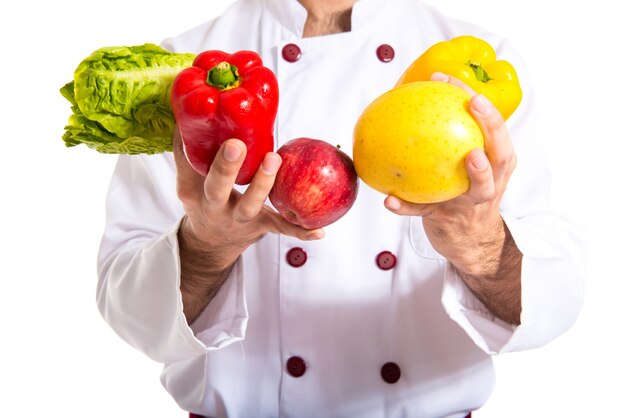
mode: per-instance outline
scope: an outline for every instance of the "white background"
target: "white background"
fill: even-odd
[[[233,1],[138,2],[114,0],[99,3],[63,0],[54,2],[13,2],[10,10],[0,5],[0,237],[2,250],[0,257],[0,417],[62,416],[67,417],[185,417],[159,384],[160,366],[129,347],[109,329],[95,308],[95,257],[104,219],[103,200],[115,158],[81,147],[66,149],[60,139],[70,108],[57,90],[70,79],[77,64],[97,47],[159,42],[216,15]],[[623,300],[626,292],[623,266],[626,205],[623,198],[626,188],[625,163],[626,83],[623,72],[626,67],[626,18],[617,1],[533,0],[522,2],[490,0],[430,0],[450,15],[480,24],[510,39],[527,61],[540,100],[547,147],[554,167],[553,203],[583,225],[594,240],[589,259],[586,305],[575,327],[545,348],[497,357],[498,385],[489,403],[474,415],[479,418],[554,417],[626,417],[623,382],[626,372]]]

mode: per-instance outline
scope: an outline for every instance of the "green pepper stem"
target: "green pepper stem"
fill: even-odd
[[[492,79],[485,70],[479,63],[471,62],[469,62],[465,65],[467,65],[473,70],[476,77],[478,81],[485,83],[486,83]]]
[[[236,87],[239,85],[239,75],[236,67],[224,61],[210,69],[207,75],[206,83],[219,89],[224,90]]]

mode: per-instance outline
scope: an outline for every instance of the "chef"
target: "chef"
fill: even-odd
[[[493,355],[543,346],[573,325],[582,304],[582,256],[576,230],[548,207],[548,172],[534,125],[533,96],[523,64],[507,41],[470,24],[449,18],[417,0],[239,0],[220,17],[163,42],[172,51],[197,53],[209,49],[257,51],[279,78],[280,102],[275,128],[276,147],[297,136],[324,139],[350,153],[354,123],[367,103],[391,88],[411,62],[434,43],[467,33],[484,39],[496,48],[499,58],[510,61],[518,71],[524,94],[523,102],[507,123],[484,96],[474,95],[469,110],[484,132],[486,148],[470,152],[465,162],[472,184],[467,194],[442,204],[416,205],[379,193],[361,184],[357,201],[347,215],[322,230],[306,230],[290,224],[264,204],[281,161],[276,153],[268,153],[249,188],[234,187],[234,180],[245,155],[245,145],[235,138],[223,144],[206,178],[199,175],[186,162],[178,135],[174,135],[174,154],[119,156],[107,197],[107,220],[99,256],[98,306],[107,323],[126,341],[163,365],[162,384],[184,411],[203,417],[377,417],[464,418],[485,403],[494,387]],[[465,87],[445,74],[435,74],[433,79]]]

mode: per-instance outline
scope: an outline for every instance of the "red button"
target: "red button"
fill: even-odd
[[[306,370],[306,365],[303,359],[297,356],[294,356],[289,358],[286,365],[287,371],[290,375],[297,378],[303,376]]]
[[[386,44],[382,44],[377,48],[376,53],[379,60],[386,63],[392,61],[395,55],[395,51],[394,50],[390,45]]]
[[[301,247],[296,247],[289,250],[286,255],[287,261],[292,267],[300,267],[306,263],[307,259],[307,254]]]
[[[376,262],[379,268],[383,270],[389,270],[395,267],[397,259],[395,255],[389,251],[384,251],[379,253],[376,258]]]
[[[282,57],[288,62],[294,62],[298,61],[301,57],[302,56],[301,49],[295,44],[288,44],[283,47],[282,52]]]
[[[383,365],[381,369],[381,376],[383,380],[387,383],[392,384],[396,383],[400,378],[401,374],[401,370],[397,364],[392,362],[388,362]]]

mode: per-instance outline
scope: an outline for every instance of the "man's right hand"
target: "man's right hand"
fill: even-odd
[[[178,232],[179,247],[181,262],[181,286],[185,314],[189,324],[195,319],[217,292],[228,276],[231,268],[239,256],[248,246],[257,241],[267,232],[279,233],[305,240],[321,239],[324,235],[323,229],[307,230],[290,223],[265,204],[282,160],[278,154],[271,152],[267,154],[248,188],[242,194],[234,189],[235,180],[246,154],[246,146],[241,140],[231,139],[224,142],[217,153],[206,177],[202,176],[191,167],[184,153],[180,133],[175,129],[173,145],[177,174],[177,193],[186,213]]]

